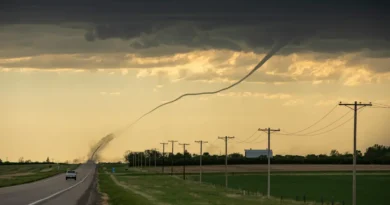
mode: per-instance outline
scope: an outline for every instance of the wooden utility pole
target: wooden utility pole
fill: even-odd
[[[164,167],[165,163],[164,160],[165,156],[164,158],[165,154],[165,145],[169,144],[167,143],[159,143],[163,145],[162,160],[162,173],[164,173]]]
[[[186,148],[185,150],[186,145],[190,145],[188,144],[184,143],[182,144],[178,144],[183,146],[183,156],[184,160],[183,167],[183,180],[187,179],[185,177],[186,171],[185,173],[186,161],[185,154]]]
[[[201,141],[195,141],[195,142],[200,144],[200,156],[199,154],[200,158],[200,169],[199,182],[202,183],[202,154],[203,156],[202,145],[205,143],[209,143],[206,141],[199,140]]]
[[[226,136],[224,137],[218,137],[218,139],[223,139],[225,142],[225,187],[228,188],[228,181],[227,166],[228,157],[227,152],[228,154],[227,148],[227,144],[229,139],[233,139],[234,137],[235,136],[231,137]]]
[[[270,144],[270,136],[271,132],[277,132],[281,130],[279,129],[273,129],[269,128],[265,129],[260,129],[260,128],[257,130],[267,132],[268,134],[268,151],[267,155],[268,161],[268,172],[267,189],[267,197],[270,198],[270,169],[271,171],[270,166],[270,159],[271,155]]]
[[[178,141],[172,140],[167,141],[170,142],[171,142],[172,146],[172,150],[171,165],[171,175],[173,175],[173,171],[174,157],[174,143]]]
[[[371,103],[367,104],[362,104],[360,101],[358,104],[356,100],[354,103],[344,103],[340,102],[339,105],[341,106],[345,106],[353,110],[354,110],[354,128],[353,147],[353,176],[352,195],[352,205],[356,205],[356,154],[357,156],[356,150],[357,132],[357,110],[366,106],[372,106],[372,104]]]

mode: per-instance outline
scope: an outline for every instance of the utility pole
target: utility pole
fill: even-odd
[[[165,145],[169,144],[167,143],[159,143],[163,145],[162,160],[162,173],[164,173],[164,163],[165,165],[164,160],[165,156],[164,158],[165,152]]]
[[[200,156],[199,154],[200,158],[200,173],[199,182],[202,183],[202,157],[203,153],[202,148],[203,143],[209,143],[206,141],[199,140],[201,141],[195,141],[195,142],[200,144]]]
[[[218,137],[218,139],[222,139],[225,140],[225,187],[228,188],[228,181],[227,166],[228,157],[227,152],[227,144],[229,139],[233,139],[234,137],[235,136],[231,137],[226,136],[224,137]]]
[[[271,155],[270,144],[270,136],[271,132],[278,132],[281,130],[279,129],[270,129],[272,128],[262,129],[260,128],[257,130],[261,131],[268,132],[268,151],[267,155],[268,161],[268,172],[267,189],[267,197],[270,198],[270,159]]]
[[[173,175],[173,165],[174,151],[174,143],[178,141],[171,140],[167,141],[172,143],[172,151],[171,166],[171,175]]]
[[[358,104],[356,100],[354,103],[344,103],[340,102],[339,105],[341,106],[345,106],[353,110],[354,110],[354,128],[353,147],[353,176],[352,195],[352,205],[356,205],[356,158],[357,152],[356,154],[357,128],[357,110],[362,108],[366,106],[372,106],[372,103],[366,104],[359,102]],[[352,106],[354,107],[349,107]]]
[[[186,160],[185,155],[186,148],[185,150],[186,145],[190,145],[188,144],[184,143],[182,144],[178,144],[183,146],[183,156],[184,160],[183,167],[183,180],[185,180],[185,169],[186,163],[185,158]]]

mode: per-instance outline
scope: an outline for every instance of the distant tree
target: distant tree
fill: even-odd
[[[25,163],[32,163],[32,161],[30,160],[26,160]]]
[[[227,156],[230,158],[243,158],[243,155],[239,153],[233,153]]]
[[[24,163],[24,158],[22,157],[20,157],[18,161],[20,163]]]
[[[183,156],[183,154],[179,152],[175,155],[175,158],[181,159]]]
[[[46,162],[46,163],[50,163],[50,161],[49,157],[47,157]]]
[[[310,154],[306,156],[306,159],[317,159],[318,157],[318,156],[314,154]]]
[[[3,162],[0,158],[0,164],[4,163]]]
[[[369,163],[390,164],[390,146],[386,146],[375,144],[374,146],[367,148],[363,158]]]
[[[185,150],[184,154],[187,159],[192,158],[192,157],[191,153],[186,150]]]
[[[361,151],[360,150],[356,150],[357,156],[358,157],[360,158],[364,156],[363,155]]]
[[[309,154],[305,156],[295,155],[276,155],[271,159],[273,164],[352,164],[353,155],[350,153],[340,153],[334,149],[330,151],[330,155],[323,154],[317,155],[313,154]],[[379,145],[375,145],[368,148],[366,154],[362,155],[361,151],[357,150],[357,156],[358,164],[390,164],[390,147]],[[267,157],[263,156],[256,158],[246,158],[240,153],[233,153],[228,155],[230,165],[231,164],[267,164]],[[220,165],[224,164],[225,157],[222,153],[210,155],[209,151],[203,153],[202,163],[205,165]],[[185,153],[186,158],[185,163],[188,165],[199,165],[199,156],[196,154],[192,154],[187,151]],[[165,165],[170,165],[170,157],[172,156],[170,152],[165,152],[166,155],[163,160],[161,153],[157,151],[156,165],[161,166],[164,160]],[[124,155],[125,160],[130,167],[133,163],[133,156],[137,156],[138,161],[140,153],[130,152],[127,151]],[[175,166],[179,166],[184,164],[183,152],[181,150],[174,155]],[[145,150],[144,152],[140,152],[145,156],[149,156],[153,157],[155,152],[154,150]]]
[[[352,158],[353,156],[353,154],[348,152],[345,152],[343,156],[343,157]]]
[[[339,156],[340,155],[338,151],[334,149],[332,151],[331,149],[330,156],[335,157]]]

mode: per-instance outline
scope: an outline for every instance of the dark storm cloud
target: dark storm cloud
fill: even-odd
[[[349,66],[364,66],[369,69],[377,73],[385,73],[390,72],[390,59],[388,58],[379,58],[381,59],[375,58],[365,58],[357,57],[358,56],[351,58],[347,63],[346,65]]]
[[[289,54],[293,52],[310,51],[325,53],[353,52],[368,49],[372,55],[380,57],[388,57],[390,48],[390,36],[388,4],[379,4],[373,1],[268,1],[236,1],[232,0],[220,1],[176,1],[170,0],[162,1],[158,0],[148,1],[104,1],[100,0],[90,1],[56,1],[42,0],[34,1],[25,0],[21,1],[3,1],[0,10],[0,24],[52,24],[65,26],[71,22],[78,22],[87,23],[84,36],[86,41],[93,41],[117,38],[122,39],[138,39],[128,46],[141,51],[162,46],[184,46],[197,49],[204,49],[213,48],[235,50],[253,50],[257,52],[263,52],[271,47],[274,43],[291,37],[295,39],[292,44],[281,51],[282,54]]]

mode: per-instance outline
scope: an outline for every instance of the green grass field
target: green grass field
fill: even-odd
[[[57,165],[53,165],[45,164],[28,164],[24,165],[0,165],[0,187],[12,186],[15,185],[32,182],[36,181],[53,176],[57,174],[65,172],[68,169],[74,169],[79,165],[61,165],[59,170],[57,169]]]
[[[151,173],[143,172],[138,169],[130,169],[126,170],[125,165],[105,165],[99,164],[99,189],[109,197],[109,204],[114,205],[130,204],[139,205],[159,204],[182,205],[195,205],[199,204],[206,205],[256,205],[260,204],[265,205],[278,205],[282,204],[286,205],[299,204],[303,204],[303,202],[296,202],[292,200],[284,199],[282,203],[279,198],[273,198],[269,199],[260,195],[243,195],[241,191],[233,189],[225,189],[224,187],[207,184],[203,184],[190,180],[183,181],[181,176],[164,176]],[[116,173],[111,173],[111,167],[116,167]],[[217,181],[219,180],[218,175],[213,175]],[[306,205],[311,204],[320,204],[316,203],[307,202]],[[337,205],[341,203],[334,203]]]
[[[322,196],[328,203],[333,199],[340,202],[344,201],[346,205],[351,204],[352,196],[352,177],[350,173],[310,173],[283,174],[277,173],[271,176],[271,195],[275,197],[279,197],[294,199],[298,196],[301,201],[305,195],[307,200],[320,202]],[[389,192],[390,184],[390,173],[364,173],[357,175],[357,205],[390,205],[389,200],[387,196]],[[246,175],[229,175],[229,188],[242,189],[255,192],[267,193],[267,174],[250,174]],[[222,174],[205,174],[203,177],[203,182],[224,186],[225,184],[225,176]],[[191,179],[198,180],[198,176],[191,176]]]

